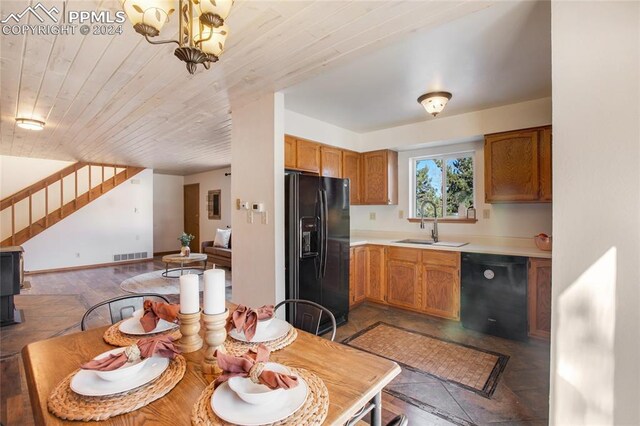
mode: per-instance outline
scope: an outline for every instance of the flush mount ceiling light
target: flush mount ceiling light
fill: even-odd
[[[32,119],[20,118],[16,118],[16,123],[18,127],[25,129],[38,131],[43,130],[44,126],[45,126],[45,122],[37,120]]]
[[[198,64],[202,64],[206,69],[210,68],[211,63],[217,62],[224,49],[225,41],[228,35],[228,28],[224,23],[230,12],[235,0],[169,0],[120,0],[124,11],[131,22],[135,31],[144,36],[150,44],[161,44],[174,43],[178,45],[174,52],[175,56],[184,61],[190,74],[194,74]],[[177,10],[178,20],[178,40],[152,40],[157,37],[164,25]]]
[[[445,107],[448,101],[451,99],[452,95],[450,92],[433,92],[421,95],[417,100],[425,109],[429,113],[433,115],[434,117],[440,113]]]

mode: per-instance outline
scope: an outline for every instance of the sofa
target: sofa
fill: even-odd
[[[232,259],[231,238],[229,244],[229,248],[215,247],[214,245],[214,241],[206,241],[202,242],[201,247],[201,253],[207,254],[207,262],[211,262],[217,266],[221,266],[231,268],[232,264]]]

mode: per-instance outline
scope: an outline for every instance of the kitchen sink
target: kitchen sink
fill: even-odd
[[[403,239],[405,240],[393,241],[396,243],[410,244],[429,245],[439,246],[446,247],[461,247],[469,243],[451,242],[443,241],[435,242],[432,240],[410,239]]]
[[[412,244],[431,245],[435,244],[433,240],[409,239],[403,239],[405,240],[394,241],[395,243]]]

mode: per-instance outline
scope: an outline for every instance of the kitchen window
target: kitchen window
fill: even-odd
[[[433,218],[434,214],[432,203],[437,207],[437,216],[454,219],[466,219],[466,208],[475,206],[474,181],[474,156],[471,152],[437,156],[411,158],[412,172],[412,201],[411,199],[413,217],[419,218],[424,214],[424,218]]]

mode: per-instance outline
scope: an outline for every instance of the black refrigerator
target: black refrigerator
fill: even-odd
[[[334,178],[305,175],[294,172],[287,172],[285,176],[285,197],[286,293],[287,299],[304,299],[318,303],[327,308],[334,314],[338,325],[348,321],[349,297],[350,198],[349,180]],[[327,317],[319,326],[322,333],[332,326]],[[290,320],[295,313],[289,310],[286,317]]]

